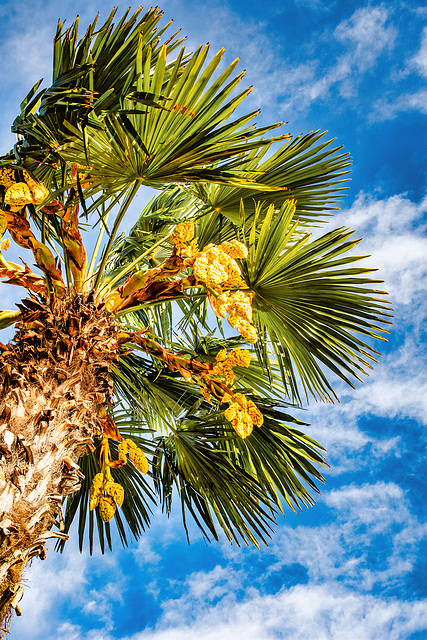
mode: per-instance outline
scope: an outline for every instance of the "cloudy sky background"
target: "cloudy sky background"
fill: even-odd
[[[426,212],[427,10],[421,2],[356,2],[352,0],[272,0],[268,4],[253,0],[203,3],[199,0],[165,0],[161,8],[188,37],[188,48],[210,41],[213,53],[224,45],[227,63],[239,56],[247,74],[244,82],[255,87],[246,103],[247,111],[261,106],[259,125],[286,119],[286,130],[295,135],[317,129],[327,130],[354,158],[353,178],[343,207],[331,224],[351,226],[363,240],[364,253],[373,254],[367,264],[378,267],[393,305],[395,318],[389,341],[380,346],[383,356],[369,379],[355,391],[337,384],[342,403],[334,406],[312,404],[300,417],[311,424],[309,433],[327,447],[330,464],[322,494],[314,508],[280,519],[270,546],[259,549],[231,547],[226,541],[207,546],[195,529],[188,547],[178,513],[167,519],[156,513],[151,530],[125,551],[117,543],[113,554],[80,555],[72,539],[62,557],[51,549],[45,562],[36,562],[27,573],[22,617],[13,621],[13,640],[56,640],[59,636],[67,640],[306,640],[424,640],[427,636],[426,482],[423,472],[426,448],[427,387],[425,334],[427,274]],[[112,7],[103,0],[67,1],[39,0],[20,2],[0,2],[1,147],[5,153],[13,142],[9,127],[27,90],[41,77],[51,80],[51,43],[59,16],[70,24],[78,12],[84,25],[99,11],[104,19]],[[2,308],[13,308],[13,293],[1,284]]]

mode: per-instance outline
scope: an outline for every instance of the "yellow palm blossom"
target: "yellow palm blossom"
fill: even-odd
[[[230,352],[228,360],[231,366],[236,366],[249,367],[251,360],[251,353],[247,350],[239,348],[235,348]]]
[[[233,395],[225,394],[224,393],[223,402],[228,402],[230,406],[225,410],[224,415],[227,420],[231,422],[232,426],[240,437],[245,438],[252,433],[253,427],[255,425],[259,427],[263,424],[263,416],[253,401],[247,398],[241,393],[237,393]]]
[[[258,340],[258,335],[256,329],[248,321],[244,320],[237,316],[229,315],[228,320],[229,324],[239,332],[242,336],[246,338],[249,342],[254,343]]]
[[[179,223],[171,234],[171,238],[174,244],[178,245],[189,242],[193,239],[194,235],[194,221],[184,221],[186,222]]]
[[[90,494],[89,507],[92,511],[99,503],[101,497],[102,497],[103,493],[104,477],[102,473],[97,473],[94,478],[90,490]]]
[[[221,249],[232,258],[248,258],[248,250],[246,246],[234,238],[231,242],[223,242],[221,245]]]
[[[184,221],[186,222],[179,223],[171,234],[171,238],[175,246],[177,253],[182,257],[193,257],[197,252],[197,239],[193,239],[195,230],[193,221]]]
[[[130,459],[138,470],[145,474],[149,471],[149,464],[147,459],[143,451],[130,439],[125,439],[128,447],[128,453]]]
[[[5,204],[13,206],[17,206],[22,207],[33,202],[33,198],[30,190],[28,186],[25,182],[16,182],[7,189],[5,193],[4,200]]]
[[[124,490],[122,486],[118,483],[110,481],[105,484],[104,490],[107,495],[111,496],[120,508],[122,506],[124,498]]]
[[[1,167],[0,170],[0,185],[4,186],[7,189],[15,183],[14,176],[14,171],[12,168],[6,167]]]
[[[127,442],[124,438],[119,444],[118,447],[118,459],[125,464],[126,464],[127,460],[128,447]]]
[[[99,514],[101,518],[104,522],[109,522],[115,514],[116,509],[116,505],[113,499],[109,496],[102,496],[99,502]]]
[[[249,416],[251,420],[254,425],[259,427],[262,426],[264,419],[262,414],[257,407],[253,401],[249,400],[248,401],[248,407],[247,411]]]

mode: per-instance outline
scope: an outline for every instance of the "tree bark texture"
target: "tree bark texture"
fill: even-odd
[[[22,595],[21,574],[27,563],[36,556],[44,557],[46,540],[53,537],[65,537],[63,533],[50,531],[53,525],[62,526],[62,503],[65,496],[79,489],[81,473],[78,466],[79,456],[94,449],[94,439],[101,434],[105,408],[112,404],[112,384],[108,376],[109,364],[118,358],[117,327],[112,316],[103,309],[76,295],[48,305],[36,299],[26,300],[21,307],[23,318],[13,341],[7,346],[1,344],[0,371],[0,627],[13,609],[20,615],[18,603]]]

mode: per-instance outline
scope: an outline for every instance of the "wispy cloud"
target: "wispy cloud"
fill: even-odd
[[[420,75],[427,78],[427,27],[425,27],[423,31],[420,49],[415,56],[410,60],[412,67],[416,69]]]
[[[388,99],[381,99],[375,102],[369,115],[369,122],[380,122],[395,119],[399,114],[407,112],[417,112],[421,114],[427,114],[427,90],[421,89],[413,93],[405,92],[397,96],[392,96]]]
[[[357,9],[349,19],[342,22],[336,27],[334,34],[337,40],[351,47],[346,55],[351,61],[351,67],[356,67],[361,73],[374,65],[378,57],[384,52],[392,49],[397,33],[397,29],[389,23],[389,12],[384,4],[377,7],[365,7]]]
[[[389,13],[384,6],[357,9],[351,17],[338,24],[332,33],[324,33],[319,39],[319,44],[313,47],[313,58],[295,67],[283,67],[278,70],[273,68],[273,87],[276,73],[281,99],[281,107],[286,113],[299,112],[307,109],[315,102],[321,100],[326,101],[339,95],[346,100],[357,95],[359,82],[365,72],[375,65],[382,54],[392,49],[396,35],[396,28],[389,23]]]
[[[163,615],[153,630],[147,629],[132,636],[132,640],[209,640],[220,637],[225,640],[235,637],[275,639],[284,638],[301,639],[307,637],[354,640],[359,637],[369,640],[402,640],[414,632],[427,629],[427,615],[420,601],[408,603],[395,597],[386,598],[367,594],[375,585],[391,586],[412,570],[416,547],[425,538],[426,530],[410,512],[403,491],[397,484],[380,482],[361,486],[351,485],[325,495],[324,504],[337,514],[333,523],[315,527],[281,527],[270,548],[264,574],[259,572],[254,582],[252,572],[241,571],[258,561],[258,551],[250,551],[242,562],[241,550],[228,549],[228,568],[217,566],[212,571],[191,573],[174,599],[163,601]],[[295,587],[274,589],[273,575],[285,575],[297,563],[308,570],[308,583]],[[370,551],[377,537],[382,538],[382,556],[374,562]]]
[[[361,249],[373,256],[369,262],[379,268],[379,277],[383,278],[394,307],[398,305],[413,305],[424,299],[424,292],[427,288],[427,237],[426,232],[427,196],[418,203],[412,202],[404,193],[384,199],[363,192],[359,193],[350,209],[342,210],[335,220],[355,229],[357,235],[365,237]],[[359,246],[355,253],[362,253]]]

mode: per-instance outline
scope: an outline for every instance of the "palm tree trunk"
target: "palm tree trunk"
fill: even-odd
[[[28,562],[35,556],[44,557],[46,540],[53,537],[66,537],[61,533],[62,517],[62,503],[65,496],[79,489],[81,473],[78,466],[79,456],[95,448],[94,439],[101,434],[105,407],[112,404],[112,389],[108,374],[109,365],[118,355],[114,318],[103,310],[75,295],[71,298],[48,305],[34,300],[26,301],[22,307],[23,317],[13,342],[7,346],[0,344],[3,351],[0,358],[0,628],[4,626],[13,608],[20,615],[18,603],[22,595],[21,574]],[[60,532],[50,531],[55,523],[59,526]]]
[[[68,380],[59,385],[47,384],[43,391],[36,387],[12,390],[4,400],[2,408],[2,419],[8,418],[1,426],[2,459],[0,463],[0,508],[0,622],[11,606],[16,608],[21,591],[19,584],[22,570],[33,556],[44,556],[44,544],[48,538],[63,535],[49,531],[62,512],[61,508],[63,497],[79,488],[79,472],[77,462],[81,454],[93,447],[93,441],[96,427],[90,420],[93,408],[82,405],[80,411],[71,416],[70,404],[76,404],[76,400],[67,400],[67,392],[73,384],[73,380]],[[76,387],[73,395],[81,395],[80,390]]]

